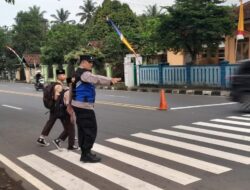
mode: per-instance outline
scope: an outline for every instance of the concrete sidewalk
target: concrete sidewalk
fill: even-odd
[[[199,95],[218,96],[224,96],[229,97],[230,95],[230,90],[212,89],[208,88],[208,89],[203,88],[198,89],[194,88],[177,88],[159,87],[134,87],[130,88],[123,86],[119,86],[113,85],[115,86],[108,86],[110,87],[104,86],[106,87],[98,86],[97,85],[97,89],[116,90],[132,91],[145,92],[158,92],[162,89],[164,89],[166,93],[177,94],[182,94],[195,95]]]
[[[99,86],[95,87],[98,89],[115,90],[133,91],[144,92],[158,92],[162,89],[164,89],[166,93],[177,94],[197,95],[219,96],[224,96],[229,97],[230,95],[230,90],[228,89],[211,88],[201,87],[200,88],[194,87],[177,87],[179,86],[174,87],[170,87],[166,86],[162,87],[155,87],[151,86],[145,87],[133,87],[129,88],[124,85],[124,83],[120,83],[113,86]],[[0,80],[0,82],[7,83],[23,83],[35,85],[32,83],[27,83],[23,81],[14,81],[4,80]]]
[[[24,190],[23,185],[22,187],[22,182],[21,180],[17,181],[12,177],[10,177],[8,173],[4,170],[6,169],[0,167],[0,190]]]

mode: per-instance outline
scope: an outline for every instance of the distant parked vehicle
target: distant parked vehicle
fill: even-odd
[[[235,75],[232,76],[231,85],[231,91],[230,96],[232,101],[239,102],[241,105],[241,111],[248,112],[250,112],[250,60],[244,60],[240,62],[239,61],[240,65]]]
[[[44,78],[40,78],[38,81],[38,83],[35,83],[34,86],[37,91],[40,89],[42,89],[43,91],[44,85]]]

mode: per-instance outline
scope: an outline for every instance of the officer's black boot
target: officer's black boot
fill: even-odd
[[[92,163],[96,163],[101,161],[101,158],[96,155],[92,153],[91,153],[90,149],[89,151],[84,151],[81,156],[80,161]]]

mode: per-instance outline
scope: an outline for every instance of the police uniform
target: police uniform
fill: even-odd
[[[96,84],[103,85],[111,85],[111,78],[103,76],[97,75],[92,74],[90,70],[87,70],[83,68],[79,67],[75,73],[75,80],[72,86],[72,101],[71,103],[75,112],[76,117],[76,121],[78,128],[78,138],[79,146],[82,152],[81,158],[80,160],[84,162],[99,162],[101,159],[91,152],[94,143],[97,135],[97,124],[94,109],[95,98],[96,94],[95,87]],[[85,55],[80,57],[80,62],[85,60],[91,62],[95,61],[93,57],[89,55]]]

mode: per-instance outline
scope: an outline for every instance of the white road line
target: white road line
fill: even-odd
[[[19,92],[14,91],[0,90],[0,94],[2,92],[3,93],[14,94],[27,96],[38,97],[42,97],[42,95],[40,94],[29,93]]]
[[[107,141],[137,150],[138,151],[147,152],[145,153],[151,154],[155,156],[163,158],[174,161],[178,163],[179,163],[193,167],[209,172],[217,174],[220,174],[231,170],[231,168],[229,168],[211,163],[193,158],[186,156],[167,151],[152,147],[141,144],[126,140],[118,138],[114,138],[110,139],[107,139]]]
[[[0,161],[23,178],[35,187],[40,190],[54,190],[36,178],[26,171],[24,170],[20,167],[7,158],[1,154],[0,155]]]
[[[168,134],[168,135],[175,136],[175,137],[179,137],[192,140],[195,141],[203,142],[220,146],[227,147],[234,149],[250,152],[250,146],[242,144],[232,142],[228,141],[214,139],[196,135],[183,133],[182,132],[170,131],[169,129]]]
[[[5,105],[5,104],[1,106],[6,107],[18,110],[22,110],[22,108],[18,107],[11,106],[9,105]]]
[[[123,98],[127,98],[129,97],[117,95],[105,95],[103,96],[116,97]]]
[[[157,175],[183,185],[187,185],[194,182],[201,180],[201,179],[185,173],[166,167],[146,160],[127,154],[107,147],[97,144],[95,144],[93,150],[107,156],[117,160],[133,166],[149,172]]]
[[[222,132],[218,131],[209,130],[193,127],[186,126],[182,125],[180,125],[172,127],[174,128],[190,131],[206,134],[210,134],[211,135],[223,137],[235,139],[245,141],[250,141],[250,136],[239,135],[235,134]]]
[[[156,110],[159,108],[151,106],[147,106],[132,104],[119,103],[106,101],[96,101],[97,104],[109,105],[121,107],[125,107],[128,108],[126,107],[133,108],[143,109],[152,110]]]
[[[230,116],[226,118],[232,119],[236,119],[241,120],[250,121],[250,118],[242,117],[234,116]]]
[[[83,163],[79,161],[80,157],[80,155],[71,151],[64,151],[52,150],[54,151],[49,151],[53,154],[76,165],[80,167],[104,178],[118,185],[127,189],[134,190],[134,189],[139,190],[161,190],[161,189],[153,185],[143,181],[139,179],[122,172],[105,165],[101,163],[92,164],[90,163]]]
[[[235,127],[224,125],[211,123],[203,122],[196,122],[191,124],[198,125],[208,127],[222,129],[241,132],[247,133],[250,133],[250,129],[244,128]]]
[[[214,119],[210,121],[225,123],[232,124],[247,126],[250,126],[250,123],[246,122],[235,121],[222,119]]]
[[[246,114],[242,116],[249,117],[250,117],[250,114]]]
[[[156,136],[143,133],[139,133],[131,135],[140,138],[149,140],[155,142],[172,146],[188,150],[204,154],[211,156],[220,158],[232,161],[237,162],[244,164],[250,164],[250,158],[248,157],[243,156],[235,154],[222,151],[214,149],[196,145],[179,141]],[[163,129],[156,129],[158,130],[153,130],[153,132],[164,134],[168,134],[168,131]]]
[[[237,103],[235,102],[230,102],[228,103],[213,104],[201,105],[189,106],[183,107],[179,107],[169,108],[172,110],[188,109],[195,108],[208,107],[219,106],[232,105]]]
[[[82,189],[93,190],[97,190],[97,188],[79,178],[64,170],[55,165],[54,165],[47,161],[35,155],[29,155],[27,156],[19,157],[18,159],[26,164],[38,172],[49,178],[51,180],[67,190],[77,190]]]
[[[151,106],[147,106],[131,104],[119,103],[106,101],[102,101],[98,100],[100,101],[96,101],[97,104],[106,105],[122,107],[128,108],[132,108],[148,110],[156,110],[159,108]],[[14,94],[27,96],[38,97],[42,97],[42,95],[40,94],[28,93],[18,92],[12,91],[0,90],[0,94],[1,92],[3,93]]]

